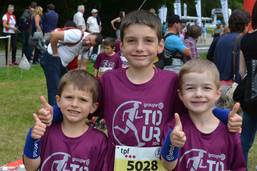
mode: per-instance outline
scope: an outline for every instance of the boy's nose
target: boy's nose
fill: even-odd
[[[142,52],[144,48],[144,44],[143,41],[138,41],[137,45],[136,50],[141,52],[141,50]]]
[[[73,99],[71,105],[73,106],[77,106],[78,104],[78,100],[77,99]]]
[[[198,97],[202,96],[202,89],[201,88],[197,88],[195,92],[195,95]]]

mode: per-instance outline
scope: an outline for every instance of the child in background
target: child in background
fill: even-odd
[[[106,138],[105,134],[98,130],[87,125],[86,120],[89,114],[94,112],[98,106],[98,100],[100,95],[98,82],[94,77],[83,70],[72,70],[64,75],[61,79],[59,86],[59,91],[56,97],[58,106],[59,106],[63,114],[63,121],[58,123],[54,123],[50,126],[46,128],[46,124],[42,123],[36,114],[33,114],[35,125],[28,133],[24,149],[24,165],[28,171],[35,171],[39,169],[43,171],[56,170],[87,170],[102,171],[106,149]]]
[[[188,114],[183,114],[181,115],[175,114],[175,122],[174,126],[167,135],[162,151],[163,163],[168,170],[172,170],[176,167],[175,171],[196,170],[213,170],[222,171],[226,170],[241,171],[246,171],[246,166],[241,147],[240,136],[238,133],[230,133],[226,125],[219,121],[212,112],[212,110],[221,94],[220,88],[219,73],[216,67],[211,61],[196,59],[188,62],[182,66],[179,75],[179,96],[188,110]]]
[[[94,75],[98,78],[100,78],[104,72],[108,71],[109,70],[116,69],[121,67],[121,60],[118,53],[115,53],[115,39],[110,37],[108,37],[104,39],[102,43],[103,52],[99,54],[94,65]]]
[[[100,80],[102,86],[103,94],[99,113],[103,114],[107,126],[108,136],[108,146],[106,154],[106,158],[108,162],[106,162],[103,171],[111,171],[115,170],[122,171],[137,167],[136,163],[140,163],[143,168],[148,166],[154,170],[161,170],[160,161],[158,157],[161,144],[168,130],[169,125],[172,118],[172,114],[176,112],[182,113],[186,110],[178,97],[177,91],[178,83],[178,78],[176,73],[158,69],[153,64],[154,58],[163,51],[164,45],[162,38],[160,19],[156,16],[143,10],[138,10],[128,14],[122,21],[120,29],[121,31],[121,51],[128,61],[128,68],[113,70],[105,73]],[[39,116],[44,122],[49,123],[49,119],[45,119],[54,111],[54,120],[60,119],[61,113],[56,106],[53,108],[48,106],[42,108],[46,111],[39,110]],[[238,131],[240,125],[232,123],[233,131]],[[235,121],[241,120],[237,123],[242,123],[241,118],[236,115]],[[133,150],[143,155],[136,155],[130,151]],[[148,152],[149,149],[154,149],[155,151]],[[121,155],[125,158],[121,159],[119,155]],[[153,156],[158,158],[153,160]],[[232,120],[227,118],[226,120]]]
[[[191,54],[190,58],[193,59],[199,58],[199,56],[198,51],[196,46],[199,36],[201,36],[201,28],[199,26],[195,25],[188,25],[187,28],[187,32],[186,30],[184,42],[187,48],[189,48],[191,52]]]

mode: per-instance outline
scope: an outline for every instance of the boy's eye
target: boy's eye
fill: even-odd
[[[194,88],[192,87],[186,87],[185,90],[192,90]]]
[[[80,98],[80,101],[84,102],[88,102],[88,99],[84,98]]]
[[[133,39],[128,39],[127,42],[130,43],[136,41]]]
[[[152,39],[146,39],[146,42],[151,43],[155,41]]]
[[[212,87],[206,86],[203,88],[206,90],[212,90]]]
[[[64,96],[65,99],[72,99],[72,96]]]

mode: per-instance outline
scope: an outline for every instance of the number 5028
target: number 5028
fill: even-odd
[[[133,161],[129,160],[127,164],[127,170],[130,171],[134,170],[139,171],[151,171],[158,170],[158,166],[157,161],[154,160],[150,162],[151,161]]]

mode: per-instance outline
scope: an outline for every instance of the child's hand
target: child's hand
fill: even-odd
[[[234,132],[241,133],[242,129],[242,118],[241,116],[237,114],[237,110],[238,111],[240,107],[240,103],[236,103],[233,107],[232,111],[230,111],[228,118],[228,128],[230,132]]]
[[[182,123],[181,123],[179,115],[176,112],[175,114],[175,127],[174,127],[172,132],[170,136],[170,137],[172,144],[173,145],[177,147],[183,147],[186,141],[186,136],[184,132],[183,133]]]
[[[46,124],[42,123],[38,116],[34,113],[33,112],[33,116],[35,123],[34,127],[32,128],[31,137],[34,139],[40,139],[44,134],[46,130]]]
[[[40,96],[41,107],[37,112],[38,118],[44,123],[48,126],[50,126],[52,122],[53,116],[53,107],[50,105],[49,104],[45,98],[44,96]]]

